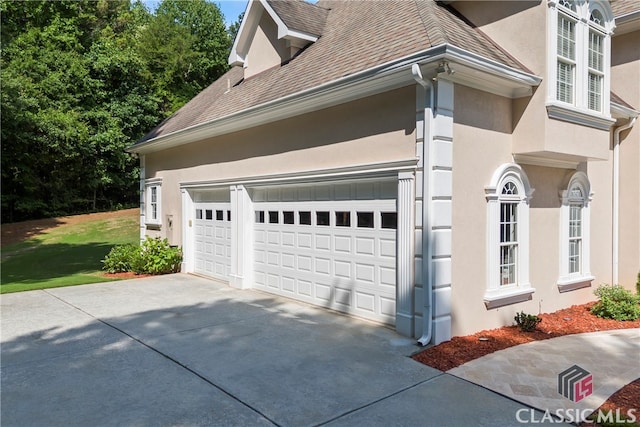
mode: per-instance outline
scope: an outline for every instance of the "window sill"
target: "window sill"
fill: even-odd
[[[162,224],[160,223],[145,223],[145,225],[146,229],[151,230],[161,230]]]
[[[615,120],[608,116],[594,111],[581,109],[569,104],[567,104],[554,100],[546,103],[548,116],[553,119],[556,119],[572,123],[586,126],[602,130],[609,130],[615,122]]]
[[[514,287],[509,289],[488,291],[484,298],[484,302],[487,310],[489,310],[500,307],[530,300],[532,299],[532,294],[535,292],[535,288],[520,286],[522,287]]]
[[[591,282],[596,278],[592,276],[581,276],[577,277],[572,277],[559,279],[557,283],[558,289],[560,293],[568,292],[579,289],[591,286]]]

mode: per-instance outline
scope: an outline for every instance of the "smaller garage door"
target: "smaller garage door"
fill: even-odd
[[[196,201],[194,205],[195,213],[194,229],[195,235],[195,272],[207,276],[224,280],[228,280],[231,266],[231,223],[232,215],[230,201],[218,201],[210,202]],[[228,192],[205,192],[197,195],[196,198],[203,199],[228,199]]]

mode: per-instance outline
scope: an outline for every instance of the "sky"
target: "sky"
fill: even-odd
[[[238,16],[245,11],[248,1],[249,0],[214,0],[213,2],[217,4],[223,14],[225,19],[225,23],[227,27],[237,21]],[[151,11],[155,10],[160,2],[159,0],[143,0],[143,2]]]

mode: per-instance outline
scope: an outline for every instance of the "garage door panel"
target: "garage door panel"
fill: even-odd
[[[284,268],[295,269],[295,255],[293,254],[283,253],[282,256],[282,267]]]
[[[356,255],[368,255],[373,256],[375,253],[375,239],[370,237],[365,238],[359,237],[361,238],[356,238]]]
[[[282,232],[281,238],[282,246],[289,247],[294,247],[295,245],[295,233],[293,232]]]
[[[379,267],[379,278],[380,276],[379,282],[381,286],[386,287],[392,290],[396,289],[395,288],[396,276],[396,272],[395,268],[383,267]]]
[[[330,285],[320,284],[316,283],[315,286],[315,294],[316,298],[317,298],[324,301],[325,302],[329,302],[331,299],[331,294],[332,294]]]
[[[301,279],[298,279],[298,291],[299,295],[301,295],[305,297],[312,297],[313,282]]]
[[[339,235],[334,237],[334,250],[337,252],[347,253],[351,253],[352,249],[351,245],[352,237],[350,236],[343,236]]]
[[[334,302],[338,305],[344,306],[345,309],[352,306],[351,302],[352,294],[351,289],[346,288],[342,288],[336,285],[335,290]]]
[[[311,272],[312,266],[312,257],[310,256],[299,255],[297,256],[298,264],[298,270],[302,272]]]
[[[307,233],[299,233],[297,234],[298,238],[298,248],[309,249],[311,249],[312,235],[313,234]]]
[[[322,250],[329,251],[331,248],[330,241],[331,243],[331,236],[327,234],[319,234],[319,233],[315,235],[315,249],[318,250]]]
[[[331,263],[330,259],[322,258],[318,258],[318,256],[315,260],[315,267],[314,272],[317,274],[323,275],[327,275],[327,277],[330,273],[330,263]]]
[[[385,239],[381,238],[379,241],[379,253],[381,257],[391,258],[395,259],[396,253],[396,245],[395,240],[389,239]]]
[[[351,262],[337,260],[335,261],[334,262],[334,273],[337,277],[350,278],[352,274]]]
[[[283,277],[282,278],[282,290],[291,293],[295,293],[296,282],[295,278],[291,277],[287,277],[285,276]]]

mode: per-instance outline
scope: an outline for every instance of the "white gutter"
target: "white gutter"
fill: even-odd
[[[418,63],[414,63],[411,69],[414,80],[429,92],[429,102],[424,111],[423,150],[423,177],[424,181],[423,190],[422,220],[423,230],[423,237],[422,241],[423,249],[423,259],[422,263],[423,271],[423,291],[422,336],[418,339],[418,343],[423,346],[427,345],[432,341],[433,319],[432,301],[433,299],[433,285],[431,277],[431,257],[430,230],[431,191],[429,175],[431,136],[431,120],[433,116],[434,100],[434,88],[432,82],[423,78],[420,67]]]
[[[612,285],[617,285],[619,278],[619,198],[620,172],[619,155],[620,136],[621,132],[631,128],[635,123],[637,119],[637,112],[636,115],[629,118],[627,123],[616,128],[614,132],[613,151],[613,167],[612,212]]]

